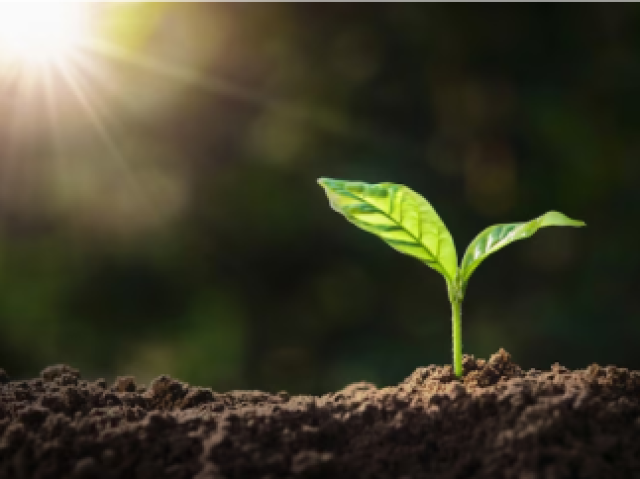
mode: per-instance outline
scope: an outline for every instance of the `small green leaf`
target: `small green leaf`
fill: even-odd
[[[483,231],[471,242],[466,251],[460,266],[460,285],[465,288],[469,278],[478,265],[487,257],[510,243],[531,237],[539,228],[550,226],[567,226],[578,227],[585,226],[584,222],[571,219],[559,212],[551,211],[529,222],[493,225]]]
[[[369,184],[362,182],[339,180],[321,177],[318,182],[325,190],[333,209],[343,215],[351,222],[362,229],[378,236],[396,250],[416,258],[442,274],[449,284],[455,279],[457,268],[457,257],[452,237],[444,224],[428,201],[418,194],[405,186],[391,183]]]

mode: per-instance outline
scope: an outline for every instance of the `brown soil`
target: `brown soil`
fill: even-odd
[[[11,382],[4,371],[0,369],[0,478],[234,478],[478,478],[640,478],[640,372],[610,366],[571,371],[556,364],[548,371],[522,371],[502,349],[488,361],[466,357],[464,381],[454,379],[450,366],[420,368],[396,387],[378,389],[370,383],[355,383],[340,391],[320,397],[245,391],[218,393],[161,376],[147,388],[137,386],[132,377],[120,377],[111,387],[103,380],[83,381],[78,371],[64,365],[46,368],[39,379]]]

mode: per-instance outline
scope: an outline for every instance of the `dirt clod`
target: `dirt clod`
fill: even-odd
[[[38,379],[12,382],[0,369],[0,479],[109,478],[243,479],[248,478],[426,478],[619,478],[640,477],[640,372],[609,366],[592,365],[583,370],[572,371],[556,363],[547,371],[523,371],[502,348],[487,360],[464,356],[464,376],[456,379],[450,366],[419,367],[397,386],[380,388],[362,381],[321,397],[247,391],[218,392],[191,386],[167,376],[159,376],[147,388],[137,385],[131,376],[118,377],[112,388],[104,380],[82,381],[78,371],[63,364],[44,369]]]
[[[75,377],[76,378],[80,378],[80,374],[78,370],[74,369],[67,365],[61,364],[50,366],[41,371],[40,377],[46,381],[52,381],[57,378],[67,374]]]
[[[135,378],[132,376],[120,376],[122,377],[117,377],[115,382],[114,387],[118,392],[136,392],[136,387]]]

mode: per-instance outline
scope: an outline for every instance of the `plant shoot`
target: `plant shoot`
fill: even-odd
[[[469,279],[475,269],[490,255],[511,243],[528,238],[541,228],[549,226],[567,226],[578,227],[585,226],[584,222],[572,219],[557,211],[550,211],[537,218],[527,222],[492,225],[485,229],[471,242],[458,266],[456,249],[451,235],[445,225],[429,202],[420,195],[406,186],[390,183],[368,184],[363,182],[321,178],[317,181],[324,188],[332,208],[358,227],[379,237],[397,251],[416,258],[441,274],[445,279],[452,311],[453,366],[456,376],[462,376],[461,306]]]

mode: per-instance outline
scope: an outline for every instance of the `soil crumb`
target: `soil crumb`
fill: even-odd
[[[420,367],[397,386],[380,388],[365,382],[350,384],[342,390],[319,397],[248,391],[217,392],[192,386],[166,376],[157,377],[148,387],[138,386],[132,376],[121,376],[109,387],[104,379],[83,381],[79,371],[63,364],[44,368],[39,379],[14,381],[0,368],[0,479],[119,478],[275,479],[280,478],[377,478],[410,479],[433,478],[516,478],[520,479],[593,478],[640,478],[640,372],[596,364],[574,372],[556,363],[547,371],[523,371],[503,348],[487,360],[464,356],[464,378],[456,379],[450,366]]]

